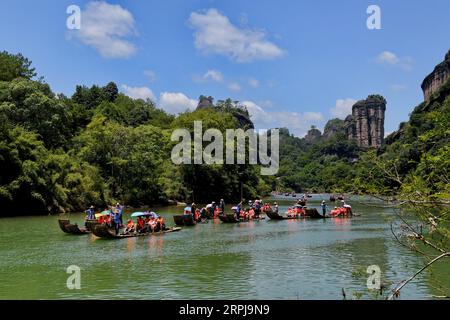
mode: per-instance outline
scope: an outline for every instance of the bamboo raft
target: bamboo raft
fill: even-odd
[[[197,224],[192,215],[174,215],[173,217],[174,221],[177,226],[193,226]]]
[[[94,235],[101,238],[110,239],[119,239],[135,237],[154,236],[165,235],[163,234],[170,233],[180,231],[181,229],[180,227],[176,227],[168,228],[162,231],[152,232],[138,233],[136,232],[124,234],[115,234],[115,230],[106,225],[102,224],[104,225],[97,225],[93,231],[92,231]]]
[[[319,213],[316,208],[307,208],[304,215],[298,215],[290,217],[291,216],[283,216],[273,211],[267,211],[266,214],[271,220],[283,220],[302,219],[307,219],[305,218],[314,219],[318,219],[331,218],[328,216],[324,216]]]
[[[260,216],[259,219],[247,219],[245,220],[241,218],[242,219],[236,219],[235,215],[232,213],[228,213],[224,215],[219,215],[219,218],[222,223],[238,223],[263,220],[266,218]]]
[[[58,223],[61,230],[65,233],[77,235],[90,234],[93,229],[98,222],[97,220],[87,220],[85,224],[85,227],[79,227],[76,223],[74,224],[70,223],[70,219],[58,219]]]

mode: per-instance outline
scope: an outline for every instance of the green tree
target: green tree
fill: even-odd
[[[35,68],[31,67],[32,62],[19,53],[14,55],[9,53],[3,50],[0,54],[0,81],[11,81],[19,77],[23,78],[30,79],[36,75]]]

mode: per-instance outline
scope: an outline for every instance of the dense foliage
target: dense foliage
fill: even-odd
[[[288,129],[284,128],[280,130],[280,169],[278,175],[279,178],[277,188],[279,191],[314,192],[343,192],[352,189],[352,179],[354,178],[355,160],[362,151],[358,147],[354,141],[350,141],[345,138],[343,132],[337,130],[332,136],[321,136],[312,141],[308,141],[304,138],[298,138],[290,135]]]
[[[449,138],[449,103],[450,81],[428,100],[415,108],[409,121],[401,124],[399,130],[387,137],[385,145],[380,150],[363,150],[352,141],[345,138],[342,120],[335,119],[328,121],[323,135],[309,139],[293,137],[285,127],[280,129],[280,169],[276,176],[259,176],[259,167],[252,165],[174,165],[170,158],[172,148],[177,142],[171,141],[171,133],[178,128],[186,128],[192,132],[194,120],[202,120],[204,131],[209,128],[217,128],[223,132],[228,128],[253,128],[247,109],[236,100],[220,100],[214,106],[212,97],[208,97],[205,106],[193,112],[186,112],[176,117],[166,113],[149,100],[133,99],[120,93],[115,83],[111,82],[103,86],[77,86],[72,96],[55,95],[42,79],[35,80],[36,73],[29,60],[22,56],[1,52],[0,58],[0,203],[7,214],[22,214],[80,210],[91,204],[101,206],[114,201],[136,206],[164,203],[170,199],[186,201],[207,202],[224,197],[229,202],[237,202],[241,197],[248,198],[268,194],[271,190],[305,192],[353,192],[385,194],[401,193],[421,197],[448,198]]]
[[[185,113],[175,117],[166,113],[149,100],[133,99],[120,93],[116,84],[111,82],[104,86],[77,86],[72,97],[54,94],[49,86],[42,79],[34,80],[36,74],[29,60],[22,56],[1,52],[0,57],[0,206],[4,209],[2,214],[34,214],[81,210],[92,204],[100,207],[116,201],[133,206],[149,205],[174,200],[208,202],[222,198],[230,202],[239,201],[241,194],[241,181],[244,198],[255,197],[268,193],[270,189],[260,177],[257,166],[241,165],[174,165],[170,158],[172,148],[177,142],[171,142],[171,132],[177,128],[191,129],[195,120],[202,120],[204,130],[212,127],[221,129],[244,127],[238,119],[248,118],[248,113],[239,103],[230,100],[220,101],[217,107]]]

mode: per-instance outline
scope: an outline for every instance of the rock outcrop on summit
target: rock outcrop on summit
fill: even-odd
[[[355,139],[359,147],[370,147],[379,148],[384,141],[384,125],[386,105],[386,100],[381,95],[369,95],[366,100],[361,100],[355,103],[352,108],[352,115],[347,116],[344,123],[347,139]]]
[[[433,72],[428,75],[423,81],[421,87],[423,91],[425,101],[429,100],[431,94],[437,91],[440,87],[442,85],[450,78],[450,49],[445,56],[444,61],[439,64],[434,68]]]

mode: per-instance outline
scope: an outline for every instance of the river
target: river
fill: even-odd
[[[425,263],[421,257],[398,244],[391,234],[389,222],[393,217],[392,209],[379,208],[362,204],[355,200],[349,202],[360,216],[352,219],[341,219],[274,221],[259,221],[236,224],[222,224],[218,220],[192,227],[185,227],[182,231],[157,237],[145,237],[116,240],[99,239],[92,235],[77,236],[65,234],[59,229],[56,216],[33,216],[0,219],[0,299],[342,299],[342,287],[349,298],[374,298],[377,294],[370,293],[366,286],[367,277],[366,268],[372,265],[380,266],[383,281],[386,285],[405,279],[419,269]],[[432,294],[425,275],[404,288],[401,294],[401,299],[428,299]],[[75,265],[81,268],[81,290],[66,288],[67,266]],[[182,212],[182,207],[171,206],[152,209],[164,216],[168,225],[173,225],[172,214]],[[281,213],[292,203],[292,197],[278,198]],[[310,205],[317,208],[322,197],[316,194],[312,199]],[[72,214],[70,219],[81,224],[83,218],[81,214]]]

